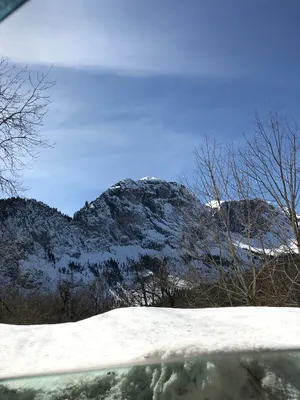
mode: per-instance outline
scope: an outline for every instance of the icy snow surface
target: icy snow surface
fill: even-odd
[[[210,355],[216,353],[259,350],[300,349],[300,309],[290,308],[252,308],[183,309],[149,308],[136,308],[117,309],[79,322],[53,325],[23,326],[0,324],[0,378],[64,371],[107,368],[171,361],[201,355]]]

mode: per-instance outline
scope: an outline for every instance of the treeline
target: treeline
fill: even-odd
[[[36,205],[47,215],[54,215],[59,214],[70,222],[74,219],[66,214],[59,211],[57,208],[51,207],[41,201],[36,200],[34,199],[17,196],[12,196],[7,198],[0,198],[0,220],[4,220],[10,216],[14,216],[17,211],[28,204],[32,204]]]
[[[90,263],[86,266],[90,271],[93,278],[85,282],[82,278],[83,266],[73,262],[66,268],[60,268],[59,277],[50,290],[45,289],[41,282],[41,276],[33,277],[33,274],[21,273],[20,268],[16,274],[9,273],[10,280],[1,283],[0,298],[0,323],[21,324],[46,324],[78,321],[119,307],[138,306],[175,306],[178,279],[171,277],[169,272],[172,267],[171,259],[142,256],[137,260],[129,259],[124,263],[119,263],[112,259],[99,263]]]
[[[39,286],[28,289],[19,284],[12,283],[1,286],[0,307],[0,323],[19,324],[49,324],[79,321],[120,307],[141,306],[147,306],[179,308],[199,308],[241,306],[273,306],[300,307],[300,277],[297,272],[300,266],[300,259],[298,255],[288,256],[276,256],[260,257],[261,262],[260,271],[255,281],[255,291],[253,287],[253,271],[247,270],[240,274],[229,276],[224,280],[224,276],[220,276],[212,281],[202,275],[201,270],[191,267],[180,273],[176,273],[176,267],[171,259],[144,256],[137,260],[129,260],[125,263],[119,263],[112,259],[102,263],[89,265],[93,270],[97,272],[93,279],[85,282],[79,279],[75,272],[80,266],[70,265],[69,273],[61,274],[53,289],[46,291]],[[212,260],[211,267],[216,262]]]

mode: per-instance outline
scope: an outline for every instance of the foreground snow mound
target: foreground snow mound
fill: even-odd
[[[183,309],[149,308],[131,308],[119,309],[75,323],[33,326],[19,326],[0,324],[0,378],[75,370],[119,368],[123,366],[148,365],[187,360],[199,356],[209,357],[216,354],[262,350],[300,349],[300,309],[290,308],[253,308]]]

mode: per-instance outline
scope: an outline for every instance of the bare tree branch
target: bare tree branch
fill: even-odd
[[[195,260],[190,270],[190,280],[196,298],[192,301],[199,306],[269,305],[296,306],[300,304],[300,261],[299,256],[300,244],[299,223],[297,212],[299,205],[299,164],[300,132],[295,122],[281,121],[276,113],[270,113],[266,124],[256,114],[254,138],[246,138],[246,145],[236,150],[232,144],[220,145],[213,139],[206,137],[203,145],[195,151],[195,183],[193,189],[197,200],[206,205],[206,212],[201,212],[199,206],[195,207],[195,212],[186,216],[187,227],[182,244],[189,260]],[[209,271],[209,279],[202,274],[205,269]]]
[[[29,161],[37,156],[38,149],[50,146],[49,142],[43,138],[40,130],[43,125],[43,121],[44,117],[48,111],[51,101],[49,90],[54,86],[54,82],[48,80],[50,70],[44,74],[38,73],[34,74],[26,67],[20,70],[15,66],[11,66],[6,58],[0,59],[0,191],[6,195],[16,195],[19,191],[24,189],[21,180],[21,172],[26,166]]]

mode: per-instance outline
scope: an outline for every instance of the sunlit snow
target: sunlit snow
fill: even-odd
[[[0,324],[0,378],[23,375],[74,370],[109,368],[137,364],[148,364],[206,354],[229,352],[274,349],[272,350],[300,348],[300,309],[290,308],[257,308],[175,309],[136,307],[115,310],[79,322],[53,325],[27,326],[19,326]]]
[[[161,179],[156,177],[146,176],[148,177],[144,177],[138,180],[142,181],[164,181]]]
[[[213,200],[211,201],[205,205],[212,208],[220,209],[220,205],[225,202],[221,200],[222,201]]]

